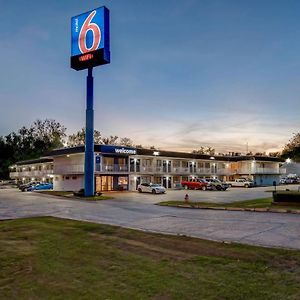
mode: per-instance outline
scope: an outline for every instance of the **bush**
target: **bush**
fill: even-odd
[[[278,203],[278,202],[282,202],[287,203],[285,202],[292,203],[299,203],[300,205],[300,192],[294,191],[281,191],[279,192],[273,192],[273,202]]]
[[[80,197],[84,197],[84,189],[81,189],[77,192],[73,192],[74,196]],[[94,196],[100,196],[103,194],[100,192],[95,192]]]

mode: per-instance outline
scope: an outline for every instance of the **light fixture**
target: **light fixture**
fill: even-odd
[[[292,162],[293,161],[289,158],[287,158],[286,160],[286,164],[287,162],[288,164]]]
[[[153,155],[158,156],[159,154],[159,152],[157,151],[155,151],[154,150]]]
[[[216,158],[212,156],[209,158],[213,160]]]
[[[67,157],[69,158],[70,156],[68,153]]]

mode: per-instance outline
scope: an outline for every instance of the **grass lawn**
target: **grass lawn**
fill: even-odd
[[[162,299],[278,299],[300,299],[300,251],[254,247],[236,244],[225,244],[185,237],[161,235],[97,224],[44,217],[0,222],[0,299]]]
[[[294,205],[290,206],[281,204],[272,204],[273,198],[271,197],[268,198],[262,198],[250,200],[240,201],[228,203],[220,203],[198,202],[189,202],[187,203],[183,201],[166,201],[158,203],[158,205],[165,206],[175,206],[182,205],[189,206],[197,208],[216,207],[235,208],[268,208],[274,210],[278,209],[279,210],[285,209],[290,210],[300,210],[300,205]]]
[[[85,200],[89,200],[96,201],[105,200],[114,199],[114,197],[101,195],[101,196],[86,197],[82,197],[74,196],[73,192],[63,191],[43,190],[45,191],[40,190],[42,191],[36,191],[34,192],[45,194],[51,195],[64,197],[71,198],[75,198]]]

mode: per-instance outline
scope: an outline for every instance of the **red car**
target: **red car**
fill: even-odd
[[[206,190],[209,183],[202,179],[191,179],[188,181],[182,181],[181,184],[184,189],[197,189]]]

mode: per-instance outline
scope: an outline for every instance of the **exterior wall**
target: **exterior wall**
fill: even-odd
[[[83,174],[84,172],[84,155],[85,154],[82,153],[78,154],[66,155],[55,157],[54,158],[53,162],[54,164],[54,174]]]
[[[150,155],[140,155],[108,153],[97,153],[95,160],[95,175],[98,179],[98,189],[100,176],[100,188],[102,188],[102,179],[107,175],[113,182],[113,189],[117,189],[119,177],[128,177],[128,190],[136,190],[137,184],[144,182],[151,182],[161,184],[168,188],[178,188],[181,181],[190,178],[218,178],[222,180],[231,180],[243,177],[248,177],[253,179],[259,185],[272,185],[273,181],[278,182],[280,175],[285,173],[285,169],[279,169],[280,163],[275,161],[248,160],[234,161],[223,161],[216,159],[190,159],[178,157],[170,157]],[[76,191],[84,187],[84,153],[78,153],[76,154],[61,154],[58,156],[54,156],[50,169],[45,171],[50,172],[52,177],[54,177],[54,190],[70,191],[72,190]],[[39,164],[28,166],[17,166],[17,169],[11,173],[11,178],[20,178],[26,174],[28,179],[37,178],[36,174],[45,174]]]
[[[70,175],[72,176],[66,175],[56,175],[54,176],[53,185],[53,190],[58,191],[78,191],[83,188],[84,179],[83,175]]]
[[[278,186],[280,177],[279,175],[265,175],[259,174],[261,175],[255,175],[253,176],[253,180],[257,185],[264,186],[264,185],[269,186],[273,185],[273,181],[275,181]]]

